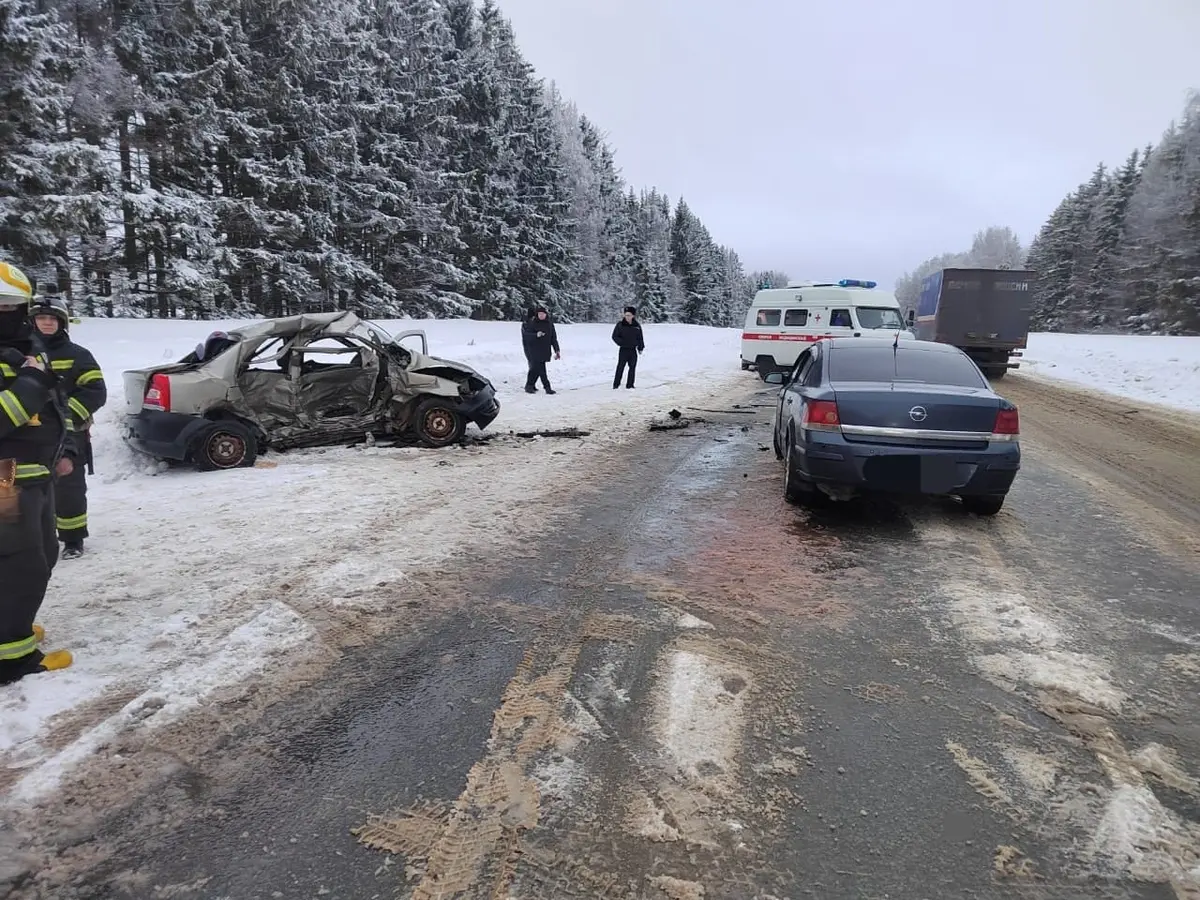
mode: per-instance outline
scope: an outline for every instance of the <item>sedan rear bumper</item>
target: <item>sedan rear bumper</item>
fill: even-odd
[[[143,409],[135,415],[126,416],[126,441],[136,450],[156,458],[184,461],[187,457],[193,442],[201,431],[212,424],[208,420],[195,416],[150,409]]]
[[[989,442],[984,449],[965,449],[883,443],[851,442],[835,432],[806,432],[806,438],[796,444],[796,464],[801,474],[813,483],[859,489],[863,491],[916,495],[994,496],[1007,494],[1019,471],[1021,459],[1019,441]]]

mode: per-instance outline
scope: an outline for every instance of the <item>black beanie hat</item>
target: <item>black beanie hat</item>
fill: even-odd
[[[629,313],[636,315],[637,311],[635,307],[631,306],[626,306],[623,311]]]

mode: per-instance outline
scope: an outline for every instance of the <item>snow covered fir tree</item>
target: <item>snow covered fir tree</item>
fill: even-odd
[[[931,258],[900,279],[896,288],[902,304],[915,298],[925,275],[944,267],[1023,266],[1036,272],[1038,280],[1032,324],[1036,330],[1083,332],[1092,331],[1200,334],[1200,91],[1191,94],[1179,121],[1172,123],[1159,142],[1135,151],[1115,170],[1102,164],[1057,206],[1025,252],[1012,229],[991,228],[977,234],[972,250]]]
[[[532,305],[543,304],[564,321],[610,320],[632,303],[645,320],[737,325],[762,275],[746,275],[735,252],[718,244],[687,203],[626,185],[600,129],[535,75],[493,0],[203,0],[165,4],[150,0],[0,0],[0,90],[7,112],[0,124],[0,252],[42,282],[56,282],[83,315],[209,318],[288,314],[347,308],[368,316],[519,318]]]

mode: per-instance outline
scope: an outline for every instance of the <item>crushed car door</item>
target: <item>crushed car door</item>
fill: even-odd
[[[297,400],[299,416],[306,425],[318,432],[360,431],[368,428],[378,419],[380,368],[379,356],[372,347],[351,335],[338,335],[317,338],[294,351],[300,356]]]
[[[239,412],[259,424],[268,435],[283,429],[295,428],[297,421],[297,412],[294,381],[288,368],[292,339],[275,336],[265,338],[259,346],[251,351],[248,359],[238,368],[237,385],[241,398],[235,405]]]

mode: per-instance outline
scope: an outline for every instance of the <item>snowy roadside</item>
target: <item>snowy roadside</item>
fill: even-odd
[[[1029,344],[1017,372],[1021,375],[1052,381],[1058,381],[1136,401],[1151,403],[1191,413],[1200,413],[1200,337],[1063,334],[1035,333],[1029,335]]]
[[[46,647],[74,650],[77,663],[64,672],[34,677],[0,690],[1,810],[37,805],[75,764],[102,750],[118,735],[137,731],[146,736],[261,672],[282,672],[361,638],[355,622],[368,622],[402,585],[410,588],[476,545],[492,555],[547,523],[582,473],[600,471],[605,454],[672,407],[711,406],[755,377],[737,368],[738,331],[675,326],[647,326],[647,350],[635,391],[612,391],[611,325],[561,327],[564,359],[550,366],[558,395],[523,394],[524,363],[512,324],[453,322],[418,323],[429,330],[431,352],[468,363],[496,381],[503,407],[492,432],[578,427],[593,432],[581,440],[495,438],[490,445],[445,449],[361,447],[268,454],[257,468],[203,474],[184,469],[161,471],[125,448],[116,431],[122,408],[120,370],[181,356],[218,323],[86,321],[74,329],[76,338],[95,351],[113,393],[95,428],[97,475],[91,479],[89,555],[58,565],[39,620],[47,629]],[[394,331],[415,323],[384,323]]]

